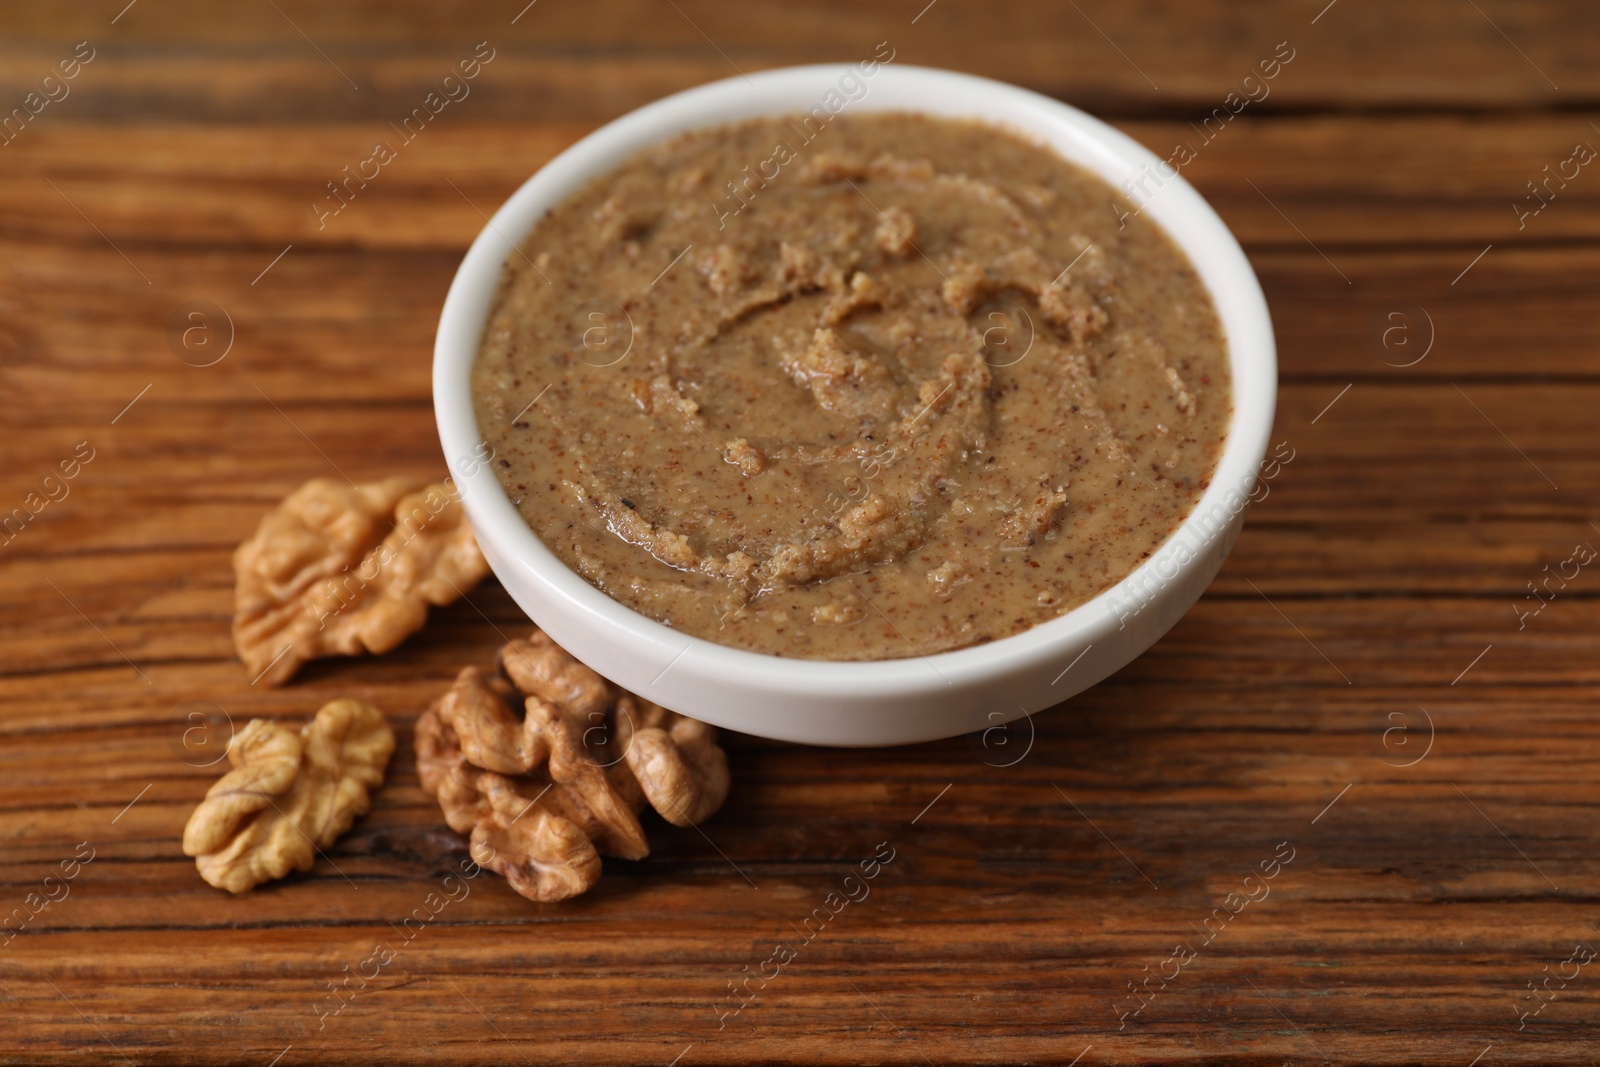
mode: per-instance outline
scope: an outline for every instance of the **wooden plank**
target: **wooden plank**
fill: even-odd
[[[1420,691],[1443,694],[1469,672],[1475,683],[1593,685],[1600,677],[1583,653],[1600,624],[1600,606],[1591,595],[1557,600],[1531,619],[1517,615],[1515,597],[1387,597],[1309,598],[1257,581],[1251,595],[1206,597],[1129,675],[1151,685],[1223,685],[1243,675],[1297,694],[1347,686],[1420,687]],[[11,632],[0,687],[20,702],[9,727],[30,732],[63,709],[58,699],[40,701],[43,687],[78,684],[60,674],[96,671],[71,698],[102,708],[136,702],[125,714],[139,721],[151,699],[163,703],[162,721],[185,723],[187,700],[213,701],[232,714],[306,714],[334,696],[381,692],[397,713],[418,711],[440,694],[463,664],[490,660],[496,647],[528,626],[510,606],[487,621],[468,605],[443,609],[437,633],[418,636],[398,656],[318,663],[295,691],[260,693],[231,654],[223,618],[205,617],[158,623],[127,617],[81,596],[73,598],[83,616],[57,605],[27,633]],[[1211,635],[1220,631],[1250,646],[1222,658]],[[184,680],[204,678],[211,688],[202,689]]]
[[[95,458],[81,468],[70,496],[41,510],[23,532],[49,530],[57,548],[156,546],[168,543],[230,545],[247,536],[262,512],[308,478],[347,476],[359,482],[391,472],[430,478],[445,474],[426,402],[364,406],[278,400],[256,389],[242,364],[231,376],[229,402],[203,405],[169,399],[158,385],[117,423],[56,416],[40,427],[14,412],[10,425],[25,431],[10,442],[12,465],[0,480],[7,497],[20,499],[87,440]],[[1302,383],[1283,385],[1274,437],[1293,451],[1260,513],[1278,522],[1307,522],[1332,513],[1378,520],[1558,515],[1582,523],[1600,476],[1590,450],[1591,419],[1600,384],[1522,382],[1456,385],[1435,380],[1414,382]],[[1497,487],[1493,498],[1474,495],[1471,488],[1488,480]],[[11,547],[23,552],[25,539],[18,534]]]
[[[224,14],[188,0],[159,13],[132,11],[111,26],[117,3],[79,11],[25,6],[15,14],[0,82],[5,98],[19,97],[81,38],[101,50],[63,106],[77,116],[139,121],[201,118],[259,122],[298,119],[389,118],[406,113],[482,40],[497,51],[467,99],[483,118],[608,118],[680,88],[779,65],[865,59],[882,40],[895,49],[895,62],[945,67],[1009,80],[1098,110],[1120,114],[1208,112],[1286,41],[1295,57],[1273,82],[1261,105],[1275,109],[1421,107],[1470,109],[1595,105],[1600,83],[1585,46],[1600,28],[1589,6],[1553,1],[1469,5],[1433,0],[1376,8],[1287,0],[1252,5],[1248,11],[1215,1],[1163,7],[1159,14],[1102,0],[1062,6],[1008,0],[987,4],[785,5],[768,1],[733,7],[697,0],[668,5],[612,0],[578,6],[506,4],[484,9],[458,4],[348,4],[334,10],[298,1]]]
[[[1291,596],[1428,595],[1478,596],[1534,609],[1527,586],[1556,571],[1577,542],[1596,542],[1580,517],[1482,517],[1470,523],[1441,524],[1424,515],[1347,516],[1314,524],[1280,519],[1276,503],[1253,507],[1232,558],[1213,585],[1211,596],[1253,597],[1248,580]],[[229,526],[204,530],[205,540],[146,547],[59,544],[51,535],[28,536],[7,550],[22,566],[0,580],[5,604],[24,619],[71,617],[62,595],[139,625],[181,626],[196,649],[221,647],[217,625],[232,617],[231,535],[236,517],[245,528],[251,519],[245,503],[229,509],[179,505],[164,509],[175,528],[197,529],[204,515],[226,515]],[[473,601],[502,628],[520,621],[520,612],[491,583]],[[1557,597],[1571,599],[1590,595],[1586,577],[1550,584]],[[0,627],[0,632],[24,640],[32,626]],[[464,621],[475,625],[482,618],[469,610]]]
[[[0,305],[0,380],[13,395],[59,398],[48,408],[0,409],[0,420],[114,417],[146,384],[158,383],[149,398],[171,403],[213,403],[259,396],[249,382],[280,403],[358,398],[365,404],[427,401],[433,329],[459,252],[293,252],[271,270],[271,290],[249,287],[249,276],[268,264],[275,252],[142,254],[141,268],[177,280],[155,295],[109,247],[62,250],[31,244],[0,244],[19,271],[9,310]],[[1477,253],[1470,250],[1340,252],[1337,263],[1356,284],[1347,287],[1310,248],[1275,247],[1251,252],[1274,315],[1282,377],[1287,381],[1314,379],[1338,387],[1358,378],[1383,383],[1421,379],[1493,386],[1507,378],[1505,352],[1516,352],[1519,371],[1555,379],[1593,379],[1600,374],[1600,324],[1587,311],[1591,295],[1587,281],[1600,267],[1600,249],[1496,247],[1454,288],[1449,283]],[[176,358],[170,319],[189,300],[208,300],[222,307],[233,327],[234,347],[222,363],[210,368],[187,367]],[[365,369],[379,355],[389,366],[377,379]]]
[[[40,124],[6,148],[9,166],[0,179],[0,190],[18,209],[6,228],[11,239],[46,239],[68,248],[100,244],[84,216],[138,261],[135,252],[222,244],[267,252],[261,266],[290,240],[305,248],[461,249],[483,227],[484,219],[529,175],[594,126],[574,123],[491,122],[446,114],[407,141],[385,122],[250,128],[203,125],[122,127],[82,123]],[[1600,236],[1600,185],[1571,157],[1576,144],[1600,144],[1600,134],[1580,116],[1562,113],[1483,118],[1436,116],[1282,118],[1245,113],[1221,127],[1189,121],[1121,121],[1119,125],[1179,168],[1214,203],[1246,246],[1304,246],[1306,238],[1331,252],[1352,246],[1453,243],[1477,251],[1485,242],[1545,243]],[[343,183],[380,140],[397,153],[369,182],[341,186],[344,211],[323,217],[311,207],[339,208],[326,183]],[[60,276],[60,267],[43,266],[42,274]],[[1160,196],[1153,185],[1139,195]]]

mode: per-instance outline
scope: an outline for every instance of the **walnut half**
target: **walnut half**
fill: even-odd
[[[472,859],[503,875],[518,893],[538,901],[557,901],[584,892],[599,879],[602,854],[637,860],[649,852],[637,815],[647,802],[676,826],[694,825],[714,814],[725,801],[729,786],[728,764],[713,727],[646,702],[604,680],[537,630],[528,640],[515,640],[499,650],[494,673],[464,667],[449,691],[420,716],[416,728],[417,770],[422,787],[435,796],[452,830],[470,835]]]
[[[671,824],[682,827],[696,825],[720,809],[731,785],[726,755],[718,743],[716,728],[624,693],[618,702],[616,723],[628,767],[650,805]]]
[[[380,785],[396,740],[379,709],[353,700],[341,699],[326,703],[298,735],[268,720],[254,719],[231,740],[227,754],[233,768],[212,786],[185,826],[183,846],[208,884],[238,894],[295,870],[310,870],[318,851],[330,847],[370,805],[370,791]]]
[[[393,478],[360,487],[317,478],[300,487],[262,520],[256,533],[234,553],[236,587],[233,635],[237,651],[254,678],[275,686],[288,680],[308,660],[325,656],[388,652],[424,624],[428,606],[450,604],[488,574],[488,566],[476,544],[461,505],[447,482],[418,488],[408,479]]]

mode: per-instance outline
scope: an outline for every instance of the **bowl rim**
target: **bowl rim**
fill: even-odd
[[[679,661],[692,653],[702,666],[773,689],[798,689],[817,696],[870,699],[920,689],[968,686],[996,676],[1030,671],[1108,636],[1119,619],[1113,605],[1144,589],[1173,585],[1176,575],[1158,575],[1155,564],[1185,535],[1205,545],[1212,537],[1199,537],[1197,520],[1220,504],[1241,513],[1226,497],[1251,495],[1272,428],[1277,392],[1276,349],[1270,317],[1257,277],[1233,234],[1180,173],[1132,138],[1068,104],[1004,82],[937,68],[885,63],[872,76],[871,90],[893,86],[895,100],[929,89],[982,101],[965,114],[1034,138],[1115,186],[1113,172],[1161,174],[1158,191],[1142,204],[1199,273],[1223,323],[1229,358],[1233,405],[1224,445],[1209,485],[1176,529],[1137,567],[1081,605],[1013,635],[965,648],[888,660],[852,661],[801,659],[745,650],[673,629],[615,600],[574,571],[540,540],[517,510],[488,463],[474,460],[484,439],[478,429],[470,378],[505,260],[546,210],[638,150],[683,132],[753,117],[803,112],[806,99],[861,65],[840,63],[778,68],[696,86],[629,112],[578,140],[530,176],[491,217],[471,245],[454,276],[441,312],[433,361],[434,407],[444,454],[475,532],[502,566],[516,566],[537,585],[551,608],[584,615],[592,625],[624,631]],[[861,110],[915,111],[956,118],[959,108],[876,104]],[[744,111],[755,102],[793,94],[809,90],[785,105]],[[1045,138],[1045,126],[1069,142]]]

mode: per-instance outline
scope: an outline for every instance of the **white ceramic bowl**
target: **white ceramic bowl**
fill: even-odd
[[[1192,606],[1218,571],[1240,528],[1274,420],[1277,360],[1271,322],[1257,279],[1235,239],[1203,199],[1154,154],[1100,121],[1052,99],[1001,82],[940,70],[887,64],[865,78],[857,65],[820,65],[773,70],[691,89],[627,114],[574,144],[529,179],[500,209],[466,254],[444,303],[435,346],[433,377],[436,416],[445,455],[484,553],[505,588],[534,621],[577,657],[619,684],[667,707],[723,727],[776,739],[827,745],[880,745],[915,742],[988,729],[1059,703],[1123,667],[1153,644]],[[990,120],[1026,134],[1119,187],[1135,182],[1134,200],[1171,235],[1196,267],[1217,306],[1229,343],[1235,408],[1223,457],[1196,510],[1166,543],[1121,583],[1080,607],[1020,634],[975,647],[923,657],[879,662],[827,662],[780,658],[726,647],[673,630],[614,601],[567,567],[530,531],[488,466],[473,461],[481,440],[471,396],[470,374],[510,241],[520,241],[546,210],[638,150],[685,130],[767,115],[807,111],[853,96],[843,111],[900,110]]]

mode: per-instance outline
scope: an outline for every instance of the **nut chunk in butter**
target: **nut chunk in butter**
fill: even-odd
[[[236,592],[233,633],[236,649],[254,679],[274,686],[290,679],[305,661],[325,656],[388,652],[424,624],[429,605],[441,606],[454,601],[489,572],[459,502],[447,482],[419,488],[409,479],[392,478],[360,486],[323,479],[308,481],[263,518],[255,534],[235,551]]]
[[[326,704],[298,734],[267,720],[254,719],[229,742],[228,757],[233,769],[213,785],[184,828],[184,854],[194,857],[201,876],[214,887],[241,894],[262,882],[283,877],[292,870],[310,870],[319,851],[330,847],[370,805],[370,791],[380,786],[396,740],[379,709],[353,700],[341,699]]]

